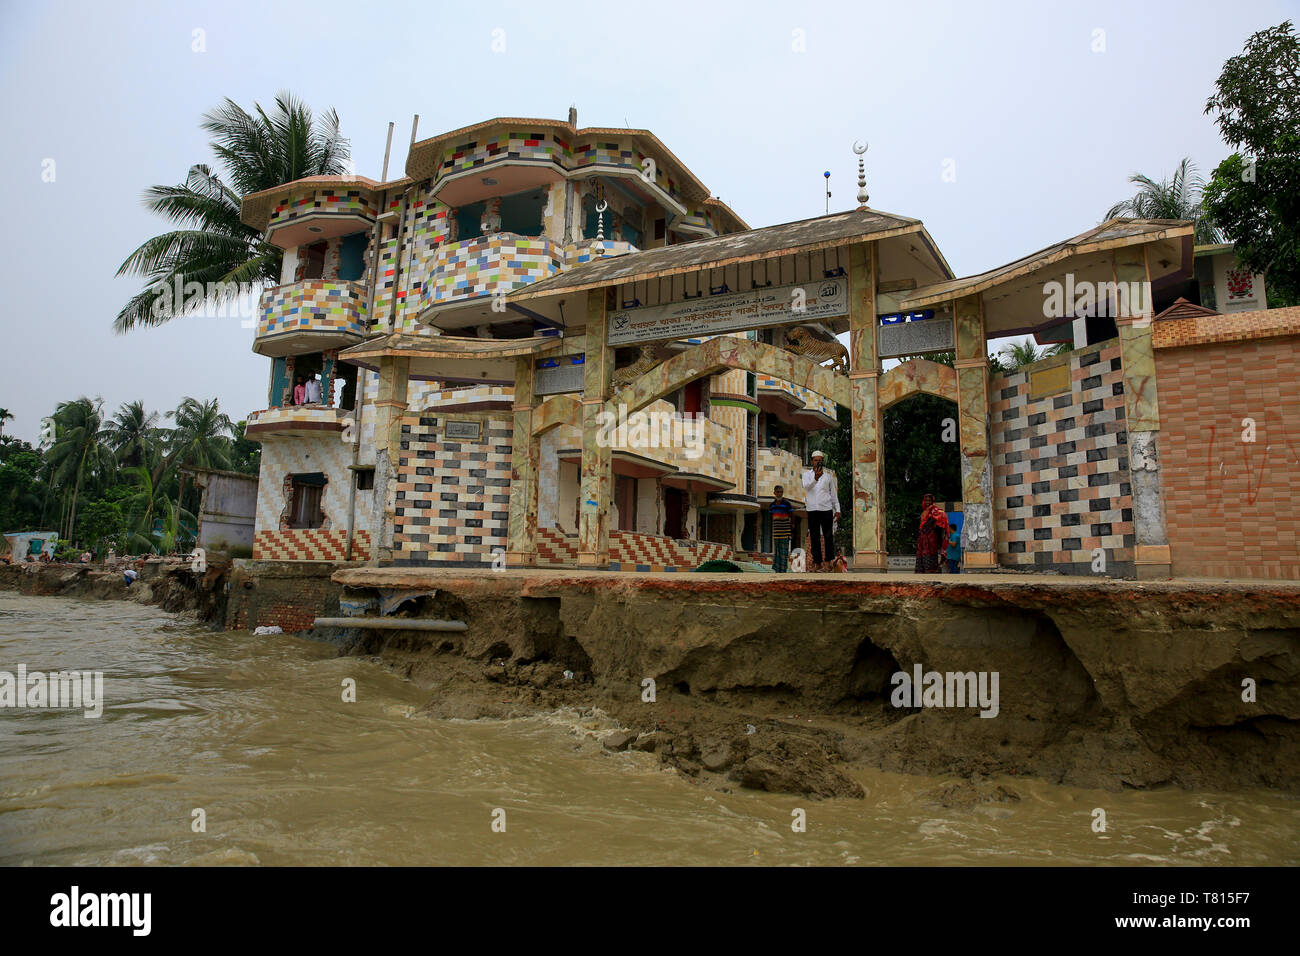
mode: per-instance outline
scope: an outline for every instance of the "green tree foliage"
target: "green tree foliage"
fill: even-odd
[[[0,435],[0,527],[4,532],[58,530],[66,553],[79,555],[83,550],[166,551],[193,538],[199,493],[181,467],[227,469],[236,466],[255,474],[258,466],[257,444],[242,438],[243,422],[237,432],[215,399],[205,401],[188,397],[163,417],[137,401],[125,403],[110,417],[105,417],[101,400],[83,397],[58,404],[52,419],[54,432],[47,447],[35,447],[10,436]]]
[[[159,440],[158,413],[146,411],[142,402],[137,400],[122,405],[117,413],[106,423],[105,437],[120,463],[129,467],[145,465],[151,449]]]
[[[120,548],[124,542],[127,530],[127,523],[120,505],[111,501],[100,499],[87,503],[78,517],[75,539],[100,556],[111,548]]]
[[[102,399],[91,399],[83,396],[75,400],[58,404],[53,417],[55,429],[53,443],[46,456],[52,481],[64,489],[62,515],[58,531],[62,535],[70,538],[75,527],[78,501],[83,486],[101,482],[112,475],[115,463],[107,442],[103,418]]]
[[[1128,217],[1147,219],[1167,219],[1190,220],[1195,223],[1195,238],[1198,243],[1214,243],[1219,241],[1219,234],[1212,216],[1203,208],[1202,197],[1205,182],[1196,175],[1196,167],[1186,156],[1181,161],[1171,177],[1157,182],[1149,177],[1136,173],[1129,177],[1129,182],[1140,187],[1134,197],[1115,204],[1108,211],[1105,218]]]
[[[937,396],[924,394],[911,397],[884,411],[885,494],[886,498],[886,545],[889,553],[914,553],[919,523],[921,496],[931,492],[938,501],[961,500],[960,445],[957,429],[957,405]]]
[[[45,466],[41,452],[25,442],[5,436],[0,442],[0,532],[7,533],[34,530],[47,530],[40,527],[44,485],[39,478]]]
[[[258,475],[260,471],[260,460],[261,444],[245,437],[247,425],[247,420],[240,420],[234,424],[233,433],[237,436],[232,444],[231,453],[231,469],[243,474]]]
[[[1289,20],[1250,36],[1243,53],[1226,61],[1216,84],[1216,93],[1208,99],[1204,113],[1213,115],[1224,141],[1236,151],[1217,167],[1205,191],[1205,205],[1228,239],[1234,243],[1237,257],[1248,269],[1265,274],[1271,304],[1285,305],[1300,303],[1300,37]]]
[[[211,146],[224,168],[224,179],[205,164],[192,166],[182,186],[154,186],[145,192],[145,207],[180,227],[147,240],[124,261],[117,274],[144,275],[149,285],[126,304],[113,322],[117,332],[163,324],[181,311],[178,307],[157,310],[158,287],[173,288],[175,281],[201,283],[206,291],[211,285],[278,283],[283,254],[258,231],[239,220],[243,196],[313,175],[338,175],[349,171],[350,147],[341,135],[338,115],[332,109],[319,118],[291,93],[281,92],[269,113],[256,103],[252,115],[230,100],[202,117],[201,127],[213,136]],[[218,290],[207,303],[213,307],[228,301],[232,294]]]

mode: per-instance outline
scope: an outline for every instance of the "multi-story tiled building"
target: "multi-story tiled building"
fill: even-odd
[[[247,435],[263,444],[253,557],[268,559],[364,559],[379,555],[377,532],[386,521],[383,558],[399,564],[487,564],[507,546],[515,360],[535,362],[538,395],[582,393],[583,371],[569,348],[552,357],[530,351],[541,338],[552,345],[581,335],[581,314],[548,318],[505,303],[504,294],[590,262],[749,230],[656,136],[640,129],[577,128],[570,120],[496,119],[413,143],[403,179],[382,183],[358,176],[312,177],[245,197],[242,218],[285,252],[281,283],[263,294],[253,350],[270,359],[267,407],[250,414]],[[681,388],[612,430],[614,479],[610,564],[621,567],[693,567],[705,558],[740,553],[761,559],[772,550],[766,507],[779,483],[797,506],[804,496],[798,477],[810,433],[836,424],[835,402],[796,383],[740,371],[725,371]],[[340,362],[339,352],[381,337],[460,342],[468,355],[488,345],[480,375],[437,379],[407,371],[400,444],[387,507],[375,503],[376,423],[392,394],[375,364]],[[548,431],[542,443],[537,511],[539,562],[566,563],[575,560],[582,430],[571,423]],[[322,388],[319,403],[295,405],[295,386],[316,376]],[[651,356],[636,345],[618,350],[617,365],[635,370]],[[834,342],[833,329],[811,321],[803,326],[815,340]],[[529,343],[519,356],[502,355],[502,339]],[[696,337],[658,348],[661,357],[702,341]]]
[[[954,442],[960,460],[963,570],[1044,569],[1078,574],[1300,576],[1295,522],[1285,516],[1300,487],[1300,405],[1285,385],[1299,375],[1300,309],[1264,309],[1263,278],[1246,274],[1224,248],[1194,249],[1190,221],[1115,219],[986,272],[956,279],[921,221],[869,208],[861,166],[857,210],[751,230],[648,131],[579,128],[570,120],[497,119],[411,144],[404,179],[381,183],[358,177],[313,177],[245,197],[242,218],[285,252],[281,284],[265,293],[253,350],[270,359],[267,407],[250,415],[247,435],[263,442],[253,557],[271,559],[364,559],[401,566],[567,565],[620,569],[688,569],[719,556],[762,557],[772,549],[766,508],[778,483],[799,508],[809,435],[849,415],[853,567],[886,569],[884,410],[919,393],[951,401],[954,414],[934,441]],[[989,340],[1028,334],[1075,350],[1003,374],[989,367]],[[299,381],[320,377],[320,401],[295,404]],[[950,365],[918,357],[947,351]]]

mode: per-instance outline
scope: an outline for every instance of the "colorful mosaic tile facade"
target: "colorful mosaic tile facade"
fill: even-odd
[[[781,449],[771,448],[758,448],[756,481],[758,498],[769,498],[774,496],[775,485],[782,485],[785,497],[802,506],[805,498],[801,477],[802,465],[797,456]]]
[[[308,216],[323,215],[351,215],[373,218],[377,212],[366,194],[358,190],[341,191],[333,189],[315,190],[311,195],[279,203],[271,213],[268,229],[273,230]]]
[[[329,432],[320,437],[271,437],[262,442],[256,515],[255,558],[257,537],[264,531],[279,534],[303,530],[345,532],[347,526],[348,488],[353,479],[352,465],[352,446],[341,440],[340,432]],[[289,482],[292,475],[322,473],[328,479],[319,502],[324,521],[320,529],[292,529],[287,527],[286,517],[289,512],[292,489]],[[356,496],[355,528],[359,531],[371,529],[373,495],[363,493]],[[309,409],[314,412],[333,413],[333,409]],[[301,407],[292,411],[304,412],[309,410]],[[301,540],[292,536],[288,540]]]
[[[570,169],[577,170],[592,166],[615,166],[631,169],[641,174],[648,168],[646,164],[647,156],[634,146],[630,140],[604,138],[585,142],[575,146],[572,152]],[[667,175],[660,160],[656,159],[655,172],[655,183],[675,199],[681,200],[679,185]]]
[[[781,391],[801,400],[805,410],[815,411],[827,416],[832,420],[836,419],[837,413],[834,401],[803,386],[772,377],[759,375],[757,379],[757,388],[761,389]]]
[[[1113,340],[1028,366],[1012,374],[990,379],[990,412],[993,448],[996,548],[999,564],[1056,568],[1077,573],[1090,573],[1094,549],[1104,549],[1108,574],[1132,574],[1135,545],[1122,370],[1119,343]],[[1031,399],[1031,379],[1049,383],[1059,373],[1061,389]],[[1057,365],[1068,369],[1068,377],[1056,371]]]
[[[457,440],[446,436],[447,418],[436,414],[404,417],[401,427],[401,449],[398,461],[393,546],[394,564],[436,564],[491,565],[494,550],[505,550],[507,542],[512,440],[512,422],[505,418],[492,418],[482,421],[481,441]]]
[[[331,426],[341,429],[344,425],[344,420],[350,417],[351,412],[328,406],[314,405],[291,406],[287,405],[255,411],[249,414],[246,424],[253,426],[297,425],[302,424],[320,426],[322,430]]]
[[[489,138],[469,140],[451,147],[444,156],[439,173],[439,178],[477,168],[489,162],[504,159],[549,163],[562,167],[567,164],[568,144],[548,132],[512,131]]]
[[[504,292],[555,274],[562,270],[564,261],[563,246],[549,239],[516,237],[510,234],[496,234],[441,246],[433,257],[422,295],[423,308],[460,298],[490,295],[498,291]]]
[[[630,242],[612,239],[585,239],[565,246],[565,267],[569,268],[602,258],[609,258],[640,250]]]
[[[340,561],[349,560],[346,551],[346,533],[344,529],[335,530],[313,529],[291,529],[282,531],[260,530],[255,533],[252,556],[254,560],[273,560],[296,561],[319,560]],[[371,547],[369,531],[357,529],[354,533],[351,560],[369,560]]]
[[[367,330],[367,310],[365,290],[363,283],[334,280],[306,280],[301,282],[273,288],[264,293],[261,299],[261,315],[257,329],[257,337],[300,331],[345,332],[361,337]]]

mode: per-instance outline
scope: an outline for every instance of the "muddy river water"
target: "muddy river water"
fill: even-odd
[[[512,721],[441,721],[418,714],[428,694],[366,659],[338,658],[331,646],[289,636],[258,637],[246,632],[217,632],[133,603],[28,597],[0,593],[0,672],[102,671],[103,716],[90,719],[81,708],[15,707],[0,708],[0,864],[389,864],[683,864],[836,865],[1071,864],[1294,864],[1300,861],[1300,800],[1271,792],[1088,791],[1014,778],[1002,782],[1022,799],[967,809],[943,809],[930,795],[945,779],[855,770],[868,799],[827,801],[746,791],[715,793],[661,769],[652,754],[603,752],[597,740],[611,725],[597,713],[563,712]],[[806,810],[807,832],[791,831],[794,809]],[[1096,807],[1106,811],[1106,832],[1092,829]],[[344,701],[348,680],[355,682],[355,702]]]

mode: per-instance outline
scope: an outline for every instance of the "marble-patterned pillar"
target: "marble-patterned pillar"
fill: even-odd
[[[506,561],[509,566],[531,567],[537,564],[536,536],[538,523],[538,474],[540,455],[540,441],[533,436],[535,362],[531,354],[516,359],[513,413],[512,464],[508,526],[508,546]]]
[[[615,351],[607,344],[607,316],[614,306],[615,288],[587,291],[584,369],[584,389],[582,401],[582,450],[580,484],[578,562],[580,567],[605,569],[609,563],[608,518],[611,506],[612,478],[612,449],[603,434],[601,414],[611,393],[611,381]]]
[[[384,356],[380,361],[377,397],[372,406],[376,417],[375,429],[376,461],[374,499],[377,505],[374,530],[371,540],[371,560],[379,562],[390,561],[393,557],[393,531],[396,501],[398,463],[401,453],[401,420],[407,408],[407,393],[409,378],[409,359]]]
[[[1137,578],[1144,580],[1171,577],[1171,554],[1168,541],[1161,478],[1158,442],[1160,419],[1151,321],[1153,306],[1145,246],[1130,246],[1116,251],[1113,258],[1118,307],[1116,321],[1120,339],[1129,466],[1135,536],[1134,560]]]
[[[979,293],[956,299],[953,304],[956,346],[956,361],[964,523],[962,533],[963,569],[973,571],[993,569],[996,563],[992,510],[992,470],[989,453],[988,357],[981,297]]]
[[[850,380],[852,431],[853,528],[854,570],[883,571],[887,569],[885,537],[883,455],[881,445],[883,421],[878,392],[878,385],[881,372],[877,333],[876,289],[878,273],[876,244],[872,242],[851,246],[849,256],[850,312]]]

